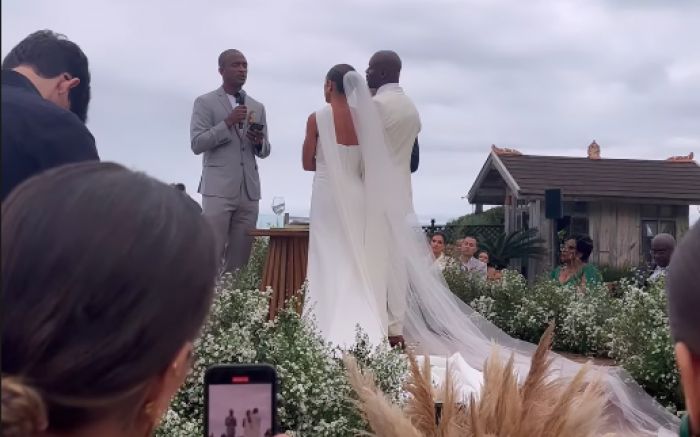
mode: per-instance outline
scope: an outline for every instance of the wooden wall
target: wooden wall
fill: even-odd
[[[605,201],[607,202],[588,202],[589,233],[594,243],[594,248],[590,261],[597,265],[603,265],[619,267],[626,267],[639,266],[642,260],[641,253],[641,205],[637,204]],[[544,201],[534,200],[530,202],[530,227],[538,229],[541,237],[546,241],[545,246],[548,250],[547,256],[538,261],[533,259],[529,261],[528,270],[536,274],[530,276],[531,281],[536,276],[550,271],[558,260],[558,253],[559,243],[554,244],[552,221],[545,218]],[[689,228],[688,206],[676,206],[676,233],[680,238]]]
[[[679,242],[685,233],[689,228],[689,206],[685,205],[675,207],[676,217],[676,238]]]
[[[622,267],[638,266],[640,262],[641,224],[640,205],[614,202],[591,202],[588,207],[589,213],[589,232],[594,244],[594,250],[590,260],[595,264]]]
[[[553,221],[545,218],[545,204],[543,200],[534,200],[529,203],[530,227],[538,229],[539,235],[545,241],[544,246],[547,250],[547,254],[539,260],[533,259],[529,259],[528,271],[535,273],[529,275],[529,282],[534,281],[537,276],[550,272],[555,264],[555,256],[558,257],[559,250],[559,246],[558,242],[554,243],[553,226]]]

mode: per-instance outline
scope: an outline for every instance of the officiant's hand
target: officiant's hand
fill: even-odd
[[[253,145],[262,145],[264,138],[264,134],[262,130],[255,129],[251,127],[249,127],[249,128],[246,135]]]
[[[235,107],[232,112],[228,115],[224,121],[229,128],[237,124],[245,121],[247,113],[247,107],[243,105],[238,105],[240,106]]]

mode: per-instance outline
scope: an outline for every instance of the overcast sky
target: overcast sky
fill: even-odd
[[[216,58],[223,49],[238,48],[249,58],[249,78],[245,90],[266,105],[272,155],[259,163],[263,193],[261,212],[269,215],[272,196],[285,196],[288,213],[308,215],[312,174],[301,171],[300,152],[307,115],[323,104],[322,86],[325,73],[335,63],[349,63],[364,71],[370,56],[378,49],[394,49],[403,57],[402,85],[416,103],[422,116],[421,167],[413,179],[416,210],[421,217],[442,220],[472,211],[462,196],[468,191],[493,144],[531,154],[585,156],[587,145],[594,139],[601,145],[603,157],[658,159],[700,151],[700,58],[697,46],[700,39],[700,0],[541,0],[369,1],[329,0],[201,1],[179,0],[109,1],[93,0],[3,0],[2,6],[2,56],[31,31],[47,28],[63,33],[80,45],[90,59],[93,89],[88,125],[96,138],[101,156],[170,182],[183,181],[191,194],[196,190],[202,163],[189,148],[189,122],[194,98],[219,86]],[[692,221],[699,215],[694,206]]]

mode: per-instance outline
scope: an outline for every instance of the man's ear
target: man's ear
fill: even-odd
[[[79,78],[71,77],[65,74],[63,78],[58,84],[58,90],[59,94],[68,94],[70,90],[76,87],[80,84],[81,80]]]
[[[691,421],[692,429],[700,429],[700,357],[695,357],[684,343],[678,342],[675,346],[676,361],[678,366],[681,378],[681,383],[685,398],[687,410]]]

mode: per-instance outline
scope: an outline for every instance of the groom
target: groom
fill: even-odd
[[[409,199],[407,199],[408,210],[403,213],[408,214],[413,212],[411,190],[411,155],[421,128],[420,118],[417,110],[411,99],[407,96],[399,85],[399,78],[402,65],[401,60],[397,53],[387,50],[376,52],[371,58],[366,73],[366,77],[369,88],[375,90],[374,100],[376,104],[385,129],[385,136],[390,153],[394,161],[403,172],[401,183],[408,187]],[[399,266],[399,278],[402,282],[396,289],[388,290],[387,305],[389,326],[388,331],[388,336],[391,346],[403,346],[403,324],[407,303],[406,290],[408,289],[407,274],[400,271],[406,266]],[[385,259],[392,259],[391,254],[387,252]],[[386,270],[393,268],[387,265]]]

